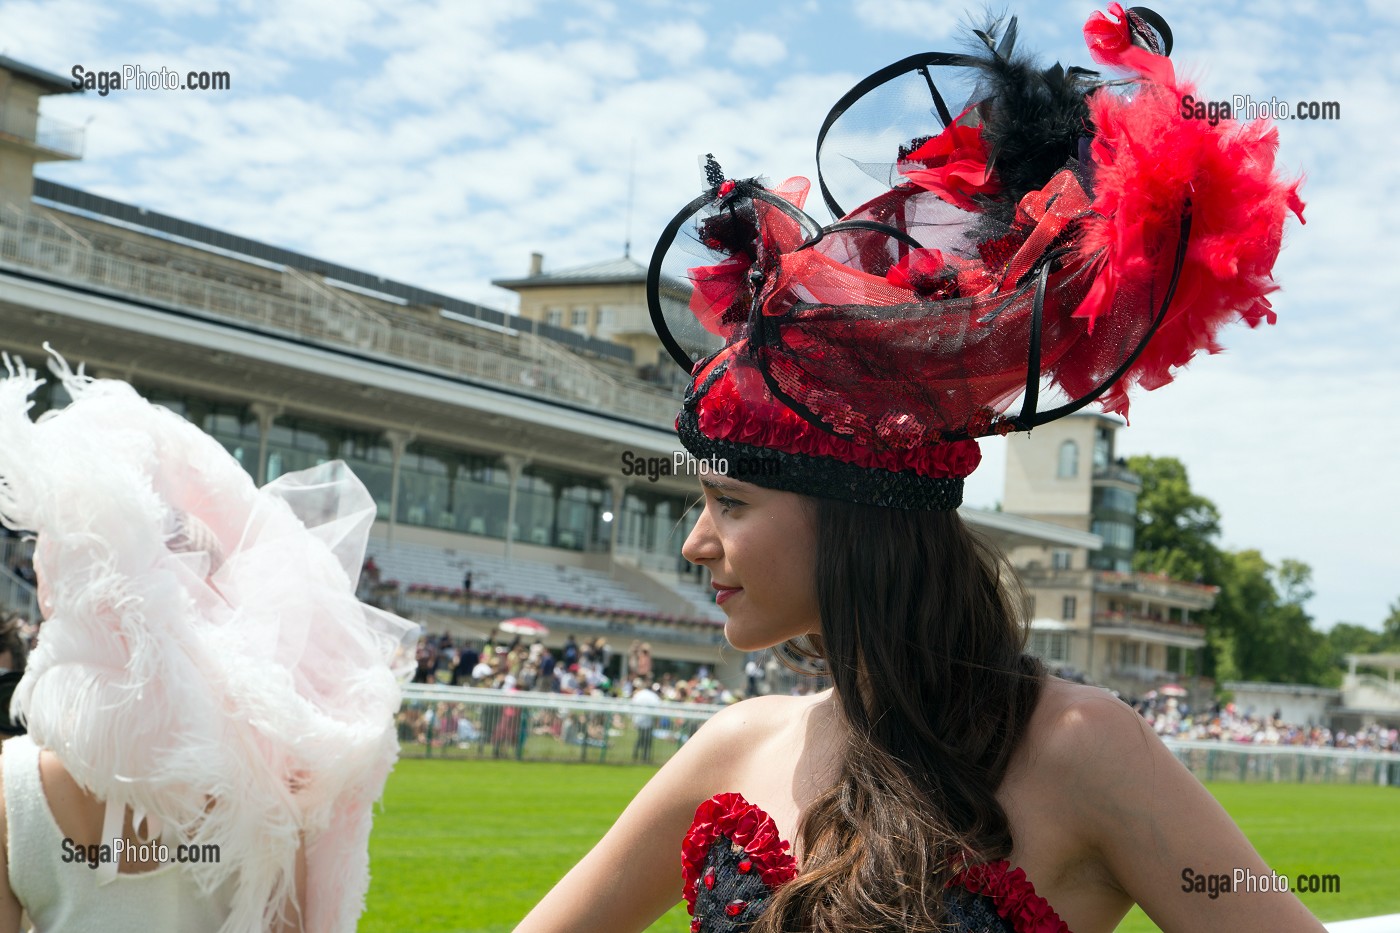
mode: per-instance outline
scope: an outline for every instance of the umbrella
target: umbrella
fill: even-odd
[[[1163,685],[1159,689],[1160,693],[1166,696],[1173,697],[1185,697],[1189,691],[1175,683]]]
[[[530,637],[543,638],[549,634],[549,629],[538,621],[525,617],[518,617],[504,621],[498,625],[498,629],[503,632],[524,637]]]

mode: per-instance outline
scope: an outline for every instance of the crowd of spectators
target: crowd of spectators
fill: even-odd
[[[639,640],[632,642],[623,665],[604,636],[579,641],[571,634],[560,649],[550,649],[538,640],[528,644],[520,635],[504,639],[494,632],[482,643],[472,639],[456,639],[446,633],[421,638],[416,653],[417,668],[414,683],[436,683],[512,691],[526,691],[597,697],[630,698],[638,684],[667,702],[727,704],[742,698],[714,678],[705,666],[689,677],[668,673],[656,674],[649,644]]]
[[[1283,721],[1281,710],[1275,710],[1271,715],[1261,716],[1240,709],[1233,703],[1216,703],[1204,710],[1194,710],[1186,703],[1174,697],[1139,700],[1133,705],[1160,736],[1184,740],[1218,741],[1239,744],[1328,748],[1350,750],[1400,752],[1400,730],[1373,725],[1356,731],[1332,730],[1324,726],[1291,724]]]

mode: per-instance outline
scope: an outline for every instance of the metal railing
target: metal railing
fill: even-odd
[[[1400,754],[1389,752],[1350,751],[1325,748],[1293,746],[1247,745],[1217,742],[1164,739],[1166,746],[1194,774],[1203,781],[1291,783],[1346,783],[1400,786]]]
[[[1175,580],[1160,576],[1138,572],[1124,573],[1114,571],[1092,570],[1095,590],[1099,592],[1111,592],[1149,596],[1171,601],[1188,603],[1199,609],[1209,609],[1214,603],[1217,588],[1211,586]]]
[[[644,705],[621,699],[581,697],[553,693],[507,692],[475,688],[411,684],[404,687],[404,702],[396,719],[401,755],[407,757],[652,764],[661,764],[670,758],[703,722],[722,708],[713,705],[666,703]]]
[[[1367,688],[1400,700],[1400,682],[1392,681],[1380,676],[1371,674],[1361,674],[1351,675],[1344,675],[1343,689],[1354,688]]]
[[[622,699],[581,697],[543,692],[507,692],[477,688],[411,684],[404,687],[404,701],[397,719],[401,752],[405,757],[439,757],[461,759],[502,758],[536,761],[590,761],[600,763],[662,763],[679,748],[700,725],[723,707],[710,705],[667,703],[646,706]],[[1301,783],[1355,783],[1400,787],[1400,754],[1290,746],[1243,745],[1219,742],[1164,739],[1167,748],[1202,781]]]
[[[1092,613],[1091,620],[1094,627],[1117,627],[1189,637],[1204,637],[1206,628],[1200,623],[1153,617],[1136,613],[1117,611],[1099,611]]]
[[[544,341],[515,341],[516,355],[477,347],[444,330],[377,314],[298,273],[288,277],[293,284],[279,292],[258,291],[205,278],[158,262],[135,260],[100,251],[60,231],[51,221],[36,219],[38,212],[13,205],[0,216],[0,262],[162,305],[253,325],[267,332],[392,358],[425,370],[509,387],[547,400],[581,406],[669,429],[674,420],[677,402],[668,394],[622,384],[554,347],[543,352]]]
[[[1094,468],[1092,479],[1096,480],[1105,480],[1121,482],[1141,487],[1143,482],[1140,477],[1124,466],[1120,466],[1116,464]]]
[[[12,106],[0,106],[0,133],[8,134],[47,150],[72,158],[81,158],[85,139],[85,128],[50,118],[44,114]]]

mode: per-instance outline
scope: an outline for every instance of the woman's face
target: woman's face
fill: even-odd
[[[772,490],[730,478],[705,476],[702,480],[704,509],[681,551],[688,561],[709,569],[717,603],[726,614],[725,638],[738,650],[752,651],[774,646],[792,638],[820,632],[815,581],[815,529],[807,502],[796,494]]]

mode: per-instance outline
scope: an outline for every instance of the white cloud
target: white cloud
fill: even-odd
[[[750,65],[760,67],[770,67],[779,63],[786,57],[787,51],[786,44],[778,37],[769,33],[745,32],[735,37],[729,48],[729,58],[738,65]]]
[[[671,65],[676,67],[685,66],[694,61],[706,48],[707,36],[699,25],[691,21],[676,21],[652,25],[648,28],[637,30],[634,34],[638,42]]]
[[[67,77],[73,66],[93,61],[100,47],[100,34],[107,25],[117,20],[119,15],[107,4],[77,0],[50,0],[44,3],[33,0],[10,0],[0,4],[0,53],[24,63]]]
[[[930,41],[949,38],[955,34],[967,13],[967,4],[941,0],[854,0],[853,13],[869,29],[919,36]]]
[[[297,0],[268,6],[261,10],[263,18],[256,20],[248,32],[247,40],[252,47],[285,54],[301,55],[314,59],[347,59],[351,45],[372,41],[383,16],[382,6],[363,0]]]

